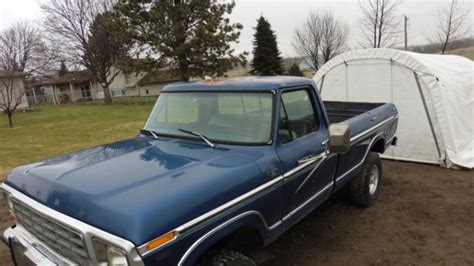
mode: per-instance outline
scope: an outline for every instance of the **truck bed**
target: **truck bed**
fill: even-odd
[[[384,105],[384,103],[365,103],[347,102],[327,101],[323,101],[328,117],[330,123],[339,123],[354,117],[372,110]]]

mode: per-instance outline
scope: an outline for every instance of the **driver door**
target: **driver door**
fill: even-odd
[[[292,218],[296,220],[303,215],[303,213],[311,210],[316,206],[325,198],[326,193],[319,193],[322,191],[331,191],[331,186],[336,165],[336,158],[331,156],[328,157],[324,156],[318,160],[310,160],[325,154],[326,148],[327,132],[327,125],[322,111],[318,105],[317,96],[313,88],[306,87],[296,89],[286,90],[282,92],[280,100],[278,141],[277,148],[277,152],[280,158],[285,174],[285,204],[283,212],[283,220]]]

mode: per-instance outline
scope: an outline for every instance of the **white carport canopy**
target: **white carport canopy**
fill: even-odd
[[[397,106],[399,113],[399,121],[397,133],[398,142],[396,147],[392,147],[385,153],[385,157],[418,162],[437,163],[447,167],[457,167],[474,168],[474,97],[473,88],[474,62],[461,56],[447,55],[421,54],[390,49],[365,49],[351,51],[340,55],[326,63],[317,73],[314,78],[323,99],[332,101],[373,102],[391,102]]]

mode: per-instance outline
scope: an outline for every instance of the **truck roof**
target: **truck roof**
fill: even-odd
[[[286,87],[304,85],[309,85],[313,84],[312,79],[300,77],[284,76],[250,76],[248,77],[227,78],[221,79],[203,80],[187,82],[181,82],[170,84],[164,87],[162,91],[165,92],[194,91],[236,91],[234,90],[243,91],[267,91],[274,90]]]

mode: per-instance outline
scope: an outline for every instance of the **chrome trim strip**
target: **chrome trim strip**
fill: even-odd
[[[362,165],[366,158],[374,141],[379,137],[385,134],[382,132],[373,137],[367,148],[367,149],[361,161],[353,167],[340,176],[335,179],[336,183],[357,168]]]
[[[129,263],[133,266],[138,265],[143,265],[143,262],[136,249],[134,244],[129,241],[116,236],[101,230],[90,225],[59,212],[44,205],[32,199],[4,183],[0,184],[0,188],[11,194],[13,198],[32,208],[50,218],[60,223],[65,224],[75,229],[82,233],[85,241],[87,250],[93,259],[93,263],[95,263],[95,253],[92,244],[92,237],[97,237],[117,246],[125,250],[126,251]]]
[[[326,153],[327,152],[324,152],[320,154],[319,155],[306,157],[302,159],[298,160],[298,164],[303,164],[307,162],[313,161],[317,161],[325,157]]]
[[[398,117],[398,115],[394,115],[384,120],[368,129],[350,138],[351,143],[356,141],[360,138],[366,135],[377,128],[385,124],[393,119],[397,119]]]
[[[299,165],[292,169],[288,171],[283,174],[284,178],[287,178],[296,173],[300,171],[310,165],[314,163],[314,161],[308,161],[304,163],[300,165]]]
[[[310,172],[301,183],[296,190],[295,193],[298,193],[300,190],[306,183],[314,173],[319,167],[325,160],[326,160],[327,156],[325,152],[323,156],[318,158],[319,161],[318,162]]]
[[[385,144],[387,145],[392,143],[392,142],[396,137],[396,135],[392,136],[388,141],[387,140]]]
[[[284,221],[288,219],[293,215],[300,210],[309,203],[320,195],[327,190],[327,189],[332,187],[334,183],[334,181],[331,181],[329,184],[319,191],[317,193],[307,200],[302,204],[289,213],[284,217],[283,216],[282,221]]]
[[[243,217],[250,215],[256,215],[260,217],[264,223],[267,230],[271,230],[266,223],[265,219],[264,219],[262,214],[260,212],[252,210],[253,211],[248,211],[240,214],[230,219],[216,227],[211,230],[202,236],[191,245],[184,254],[181,258],[178,264],[179,265],[183,265],[185,261],[195,248],[210,236],[217,232],[226,226],[242,218]],[[281,222],[276,223],[279,225]],[[275,228],[275,225],[271,226]]]
[[[284,179],[284,175],[281,175],[268,182],[228,202],[210,211],[201,215],[171,231],[175,231],[177,233],[177,237],[175,239],[168,242],[167,244],[173,241],[183,233],[195,226],[230,208],[247,199],[278,183]],[[139,253],[144,256],[164,246],[159,246],[151,250],[147,250],[146,246],[148,242],[137,247]]]
[[[303,169],[312,164],[318,160],[319,160],[325,156],[326,156],[326,151],[324,152],[319,154],[313,157],[309,160],[307,160],[303,163],[288,171],[283,174],[284,178],[287,178]]]
[[[180,233],[184,232],[190,228],[217,214],[218,213],[223,211],[243,201],[248,198],[253,196],[258,193],[266,189],[283,180],[283,174],[262,185],[236,198],[198,217],[174,229]]]

